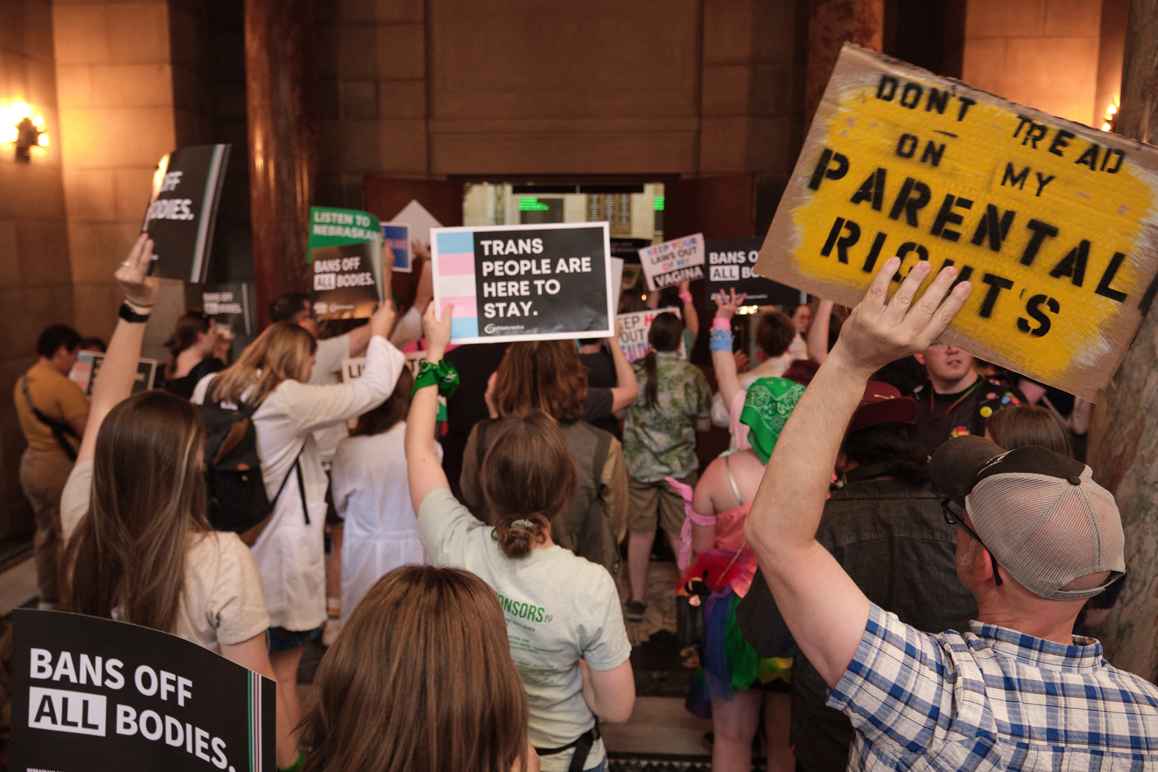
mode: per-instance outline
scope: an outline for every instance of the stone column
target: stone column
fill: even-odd
[[[256,291],[260,320],[264,323],[270,301],[285,291],[309,289],[304,259],[308,214],[312,188],[314,132],[309,110],[308,87],[313,76],[309,44],[313,20],[313,0],[245,0],[245,42],[246,88],[250,165],[251,217]]]
[[[808,48],[805,97],[805,127],[810,124],[844,42],[850,42],[879,51],[882,47],[884,22],[884,0],[809,0]]]
[[[1127,583],[1109,619],[1099,631],[1111,663],[1153,681],[1158,680],[1158,477],[1155,473],[1158,451],[1158,313],[1151,309],[1122,365],[1109,386],[1100,395],[1091,432],[1088,460],[1098,480],[1115,494],[1120,508],[1126,539]],[[1123,73],[1122,108],[1116,131],[1121,135],[1147,142],[1156,141],[1158,128],[1158,0],[1131,0]]]

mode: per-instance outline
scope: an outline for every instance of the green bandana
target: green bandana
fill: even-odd
[[[767,464],[788,417],[806,390],[801,384],[779,377],[767,377],[756,380],[749,386],[739,422],[749,427],[749,445],[763,463]]]

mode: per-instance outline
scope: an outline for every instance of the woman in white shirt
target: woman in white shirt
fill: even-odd
[[[203,460],[204,433],[194,407],[179,397],[156,390],[131,396],[147,320],[157,295],[157,279],[146,277],[154,245],[143,234],[115,274],[126,298],[93,393],[90,411],[78,457],[61,497],[63,535],[68,539],[66,609],[121,620],[177,634],[252,670],[273,675],[265,643],[269,621],[258,573],[250,552],[235,534],[210,531],[207,520]],[[278,723],[278,766],[289,767],[297,756],[288,724]]]
[[[332,489],[334,505],[344,524],[345,544],[342,554],[341,583],[342,590],[341,605],[343,626],[367,592],[385,574],[403,565],[426,563],[408,487],[404,446],[405,422],[413,379],[408,369],[404,369],[390,399],[359,418],[351,436],[338,446],[332,469]]]
[[[371,318],[364,376],[347,384],[317,385],[309,384],[317,344],[313,336],[299,326],[285,321],[271,325],[243,351],[235,364],[199,383],[192,398],[195,403],[257,406],[253,418],[265,485],[274,511],[252,548],[262,580],[270,622],[270,657],[278,684],[279,715],[296,727],[301,714],[296,675],[306,641],[319,637],[326,614],[323,532],[325,524],[327,479],[321,463],[313,433],[320,428],[354,418],[383,402],[393,389],[404,364],[404,356],[387,341],[396,314],[388,301]]]
[[[435,447],[436,382],[445,389],[453,380],[440,363],[450,336],[450,306],[443,309],[441,321],[433,305],[424,316],[428,358],[421,366],[406,428],[406,451],[411,499],[418,504],[419,530],[432,564],[467,569],[495,589],[505,616],[512,655],[526,690],[529,704],[529,737],[546,772],[569,770],[576,755],[575,769],[605,770],[606,756],[595,718],[616,723],[630,718],[635,694],[628,642],[615,583],[606,569],[552,543],[549,519],[561,510],[574,490],[576,472],[558,424],[544,413],[504,418],[495,425],[495,438],[480,467],[479,480],[492,524],[483,524],[452,495]]]

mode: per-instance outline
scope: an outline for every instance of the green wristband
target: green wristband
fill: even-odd
[[[449,398],[458,388],[460,381],[459,375],[454,365],[443,359],[436,364],[424,359],[419,365],[419,372],[415,378],[411,393],[412,398],[420,389],[430,386],[436,386],[440,395]]]
[[[288,767],[279,767],[278,772],[300,772],[304,768],[305,758],[304,753],[300,752],[292,765]]]

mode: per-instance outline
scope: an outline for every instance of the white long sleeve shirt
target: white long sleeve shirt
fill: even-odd
[[[314,436],[315,430],[351,419],[379,405],[392,393],[405,361],[403,355],[384,338],[373,337],[368,347],[363,377],[347,384],[317,385],[287,380],[274,389],[253,415],[266,490],[272,499],[285,479],[286,485],[274,507],[273,517],[252,548],[262,579],[272,625],[300,632],[321,626],[326,617],[323,535],[326,511],[325,497],[327,482]],[[299,450],[309,523],[305,516],[293,466]],[[200,381],[191,401],[201,404],[213,375]]]
[[[333,385],[341,383],[341,371],[343,363],[350,355],[349,334],[320,340],[315,355],[315,366],[308,383],[314,385]],[[314,433],[321,462],[326,466],[330,464],[338,446],[348,435],[348,429],[344,422],[328,424]]]

